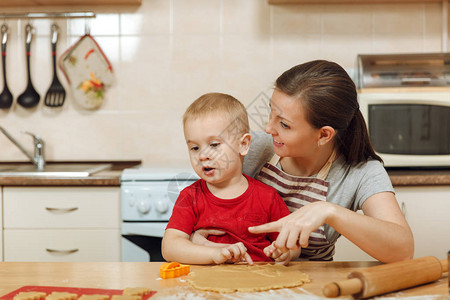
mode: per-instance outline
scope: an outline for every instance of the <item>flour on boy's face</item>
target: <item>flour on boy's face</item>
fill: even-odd
[[[228,178],[241,173],[242,167],[239,145],[240,139],[236,137],[235,133],[230,131],[230,121],[217,115],[211,116],[199,117],[186,122],[184,131],[192,166],[197,174],[203,179],[212,184],[224,182]]]

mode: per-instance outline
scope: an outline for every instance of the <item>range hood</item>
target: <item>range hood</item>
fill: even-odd
[[[365,55],[358,55],[357,60],[357,68],[358,72],[357,79],[357,84],[359,89],[367,88],[406,87],[429,87],[450,86],[450,53],[421,53],[419,54],[387,54]]]

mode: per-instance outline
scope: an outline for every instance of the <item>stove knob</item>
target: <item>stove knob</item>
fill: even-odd
[[[134,206],[135,202],[135,200],[134,193],[131,191],[127,189],[125,189],[124,192],[124,198],[127,199],[129,206]]]
[[[169,206],[167,202],[168,201],[160,200],[158,201],[157,201],[156,205],[156,209],[159,213],[163,214],[167,212],[169,208]]]
[[[138,206],[137,207],[139,212],[143,214],[147,214],[150,210],[151,209],[149,201],[141,200],[138,204]]]

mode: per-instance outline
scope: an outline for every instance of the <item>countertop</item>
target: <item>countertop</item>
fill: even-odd
[[[395,186],[410,186],[433,185],[450,185],[450,169],[446,169],[427,170],[426,169],[420,170],[387,170],[392,183]]]
[[[102,263],[90,262],[0,262],[0,296],[7,294],[23,286],[54,286],[111,289],[123,289],[129,287],[147,287],[157,292],[151,299],[274,299],[285,298],[292,299],[300,293],[305,295],[309,300],[320,299],[331,299],[322,297],[323,286],[331,282],[345,279],[350,272],[354,270],[379,264],[379,262],[294,262],[290,267],[296,268],[309,275],[312,282],[298,288],[277,290],[257,293],[243,293],[221,294],[197,291],[188,286],[184,276],[172,279],[160,279],[159,274],[159,268],[162,262],[106,262]],[[404,297],[414,299],[448,299],[448,278],[445,274],[440,280],[424,285],[385,295],[392,297]],[[191,266],[191,272],[199,268],[204,268],[209,266]],[[344,299],[352,299],[350,296]]]
[[[141,161],[97,161],[93,162],[79,161],[78,163],[109,163],[113,166],[108,170],[101,171],[87,177],[49,177],[15,176],[0,176],[0,186],[120,186],[120,178],[121,174],[124,169],[136,166],[141,164]],[[72,163],[63,161],[57,163]]]
[[[105,161],[99,163],[112,163],[113,167],[109,170],[98,172],[88,177],[38,177],[14,176],[8,177],[4,176],[0,176],[0,186],[120,186],[120,177],[123,169],[132,167],[141,164],[141,161]],[[419,170],[408,169],[404,170],[388,170],[388,173],[394,186],[410,186],[433,185],[450,185],[450,169],[442,170]]]

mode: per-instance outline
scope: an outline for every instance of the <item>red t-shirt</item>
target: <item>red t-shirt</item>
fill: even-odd
[[[278,233],[271,233],[253,234],[248,231],[248,227],[275,221],[290,213],[286,205],[275,189],[249,177],[244,174],[249,185],[246,191],[238,197],[233,199],[220,199],[213,195],[209,190],[204,180],[200,179],[188,187],[182,190],[175,204],[172,215],[166,228],[176,229],[189,234],[199,229],[219,229],[225,231],[224,235],[211,236],[207,237],[211,242],[233,244],[241,241],[254,261],[272,261],[264,254],[263,249],[276,239]]]

